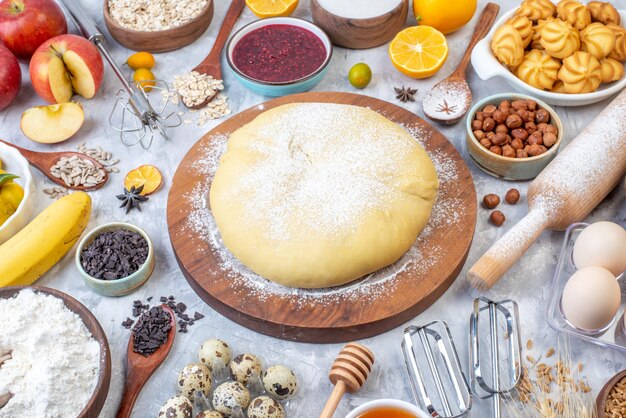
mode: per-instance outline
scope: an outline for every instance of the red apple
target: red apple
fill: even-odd
[[[52,37],[67,33],[67,24],[61,8],[52,0],[0,0],[0,37],[8,48],[19,58],[29,58],[41,44]]]
[[[0,44],[0,111],[8,107],[13,101],[19,92],[21,85],[21,70],[17,59],[10,50]]]
[[[74,93],[88,99],[93,98],[103,81],[103,62],[98,50],[91,42],[79,36],[69,34],[55,37],[45,42],[36,50],[31,59],[29,67],[31,82],[38,95],[50,103],[60,103],[69,102]]]

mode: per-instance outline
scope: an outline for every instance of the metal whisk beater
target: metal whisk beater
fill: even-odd
[[[166,129],[181,126],[182,120],[175,110],[165,115],[169,100],[169,90],[166,82],[158,80],[150,81],[150,89],[163,93],[163,105],[156,108],[152,106],[142,84],[128,82],[110,54],[104,44],[104,37],[91,17],[87,15],[77,0],[62,0],[83,36],[96,46],[109,64],[122,84],[122,88],[116,95],[117,99],[108,120],[112,127],[119,132],[121,141],[126,145],[140,144],[146,149],[151,146],[155,133],[168,140]]]

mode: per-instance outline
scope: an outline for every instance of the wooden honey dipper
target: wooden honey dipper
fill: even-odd
[[[332,418],[334,413],[340,402],[346,390],[351,393],[357,392],[363,385],[371,372],[374,362],[374,354],[366,347],[357,343],[348,343],[340,352],[333,364],[329,376],[331,383],[335,386],[323,410],[320,415],[320,418]]]

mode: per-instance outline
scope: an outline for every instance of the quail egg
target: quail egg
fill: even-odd
[[[190,363],[182,369],[182,370],[179,374],[177,383],[179,389],[183,395],[192,400],[195,392],[201,392],[208,397],[212,386],[211,373],[208,367],[201,363]]]
[[[247,354],[242,354],[234,358],[230,363],[230,369],[231,377],[236,381],[246,385],[252,380],[261,376],[262,370],[262,366],[260,361],[255,355],[245,353]]]
[[[250,393],[247,388],[238,382],[229,381],[231,382],[226,382],[217,387],[213,393],[212,399],[212,403],[215,410],[225,415],[229,416],[238,409],[245,410],[251,401]]]
[[[201,346],[199,352],[199,360],[213,372],[223,369],[229,364],[232,358],[232,351],[229,345],[225,342],[219,339],[212,339],[204,342]]]
[[[284,409],[282,405],[277,401],[267,396],[259,396],[251,401],[250,405],[247,411],[248,418],[285,418],[286,414]]]
[[[262,379],[265,390],[274,397],[281,400],[291,396],[297,391],[297,378],[291,369],[283,365],[275,365],[268,368],[262,375]]]
[[[169,399],[166,402],[160,409],[158,414],[158,418],[191,418],[193,406],[189,399],[184,396],[174,396]]]
[[[223,415],[219,412],[211,410],[206,410],[196,415],[196,418],[223,418]]]

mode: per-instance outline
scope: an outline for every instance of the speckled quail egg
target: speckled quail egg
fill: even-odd
[[[204,342],[201,346],[199,352],[199,360],[213,372],[223,369],[229,364],[232,358],[232,351],[229,345],[225,342],[219,339],[211,339]]]
[[[165,402],[165,403],[160,409],[158,414],[158,418],[192,418],[192,411],[193,407],[191,401],[184,396],[173,396]]]
[[[212,402],[214,409],[223,414],[230,416],[238,407],[243,411],[248,407],[251,398],[248,390],[245,386],[238,382],[229,381],[231,382],[226,382],[217,387],[213,393]]]
[[[254,355],[246,353],[247,354],[242,354],[234,358],[230,363],[230,369],[231,377],[236,381],[246,385],[255,378],[260,377],[262,372],[262,366],[260,360]]]
[[[297,378],[291,369],[283,365],[275,365],[268,368],[262,375],[262,379],[265,390],[274,397],[278,399],[285,399],[293,395],[297,389]]]
[[[190,399],[194,399],[194,392],[201,392],[208,397],[212,386],[211,373],[208,367],[201,363],[190,363],[182,369],[182,370],[179,374],[177,383],[178,387],[182,394]]]
[[[251,401],[247,411],[248,418],[285,418],[286,414],[282,405],[278,401],[267,396],[259,396]]]
[[[223,415],[219,412],[212,410],[205,410],[197,415],[196,418],[223,418]]]

